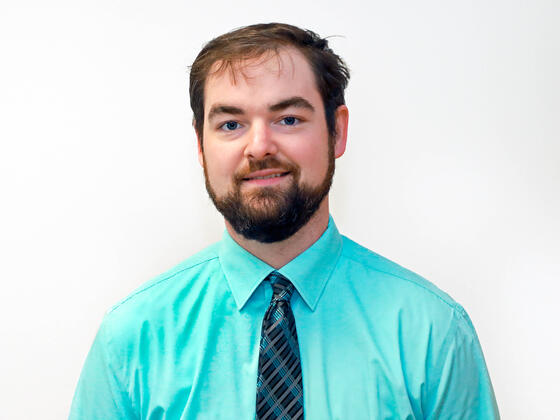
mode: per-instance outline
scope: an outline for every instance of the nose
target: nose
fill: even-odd
[[[271,128],[265,121],[258,121],[252,124],[251,129],[248,134],[248,139],[245,151],[245,156],[248,158],[252,158],[256,160],[261,160],[267,156],[276,154],[278,150],[276,142],[273,137],[273,134]]]

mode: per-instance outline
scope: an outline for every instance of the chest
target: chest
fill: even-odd
[[[131,398],[142,419],[220,419],[224,418],[253,419],[255,414],[256,392],[260,337],[260,325],[250,316],[226,311],[207,319],[200,319],[188,329],[179,327],[175,330],[145,337],[141,362],[129,372]],[[367,322],[350,321],[341,315],[331,322],[317,322],[301,314],[297,322],[304,392],[304,412],[307,419],[419,419],[422,379],[420,374],[407,371],[398,339],[376,339],[385,332],[369,326]]]

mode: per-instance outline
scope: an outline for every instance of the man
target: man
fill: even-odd
[[[350,74],[341,59],[314,33],[281,23],[248,26],[218,37],[205,46],[192,65],[190,91],[200,161],[210,197],[224,217],[226,229],[222,240],[138,289],[107,313],[87,358],[73,402],[70,419],[330,419],[494,419],[499,417],[493,391],[476,333],[465,311],[445,293],[415,274],[341,236],[329,214],[328,193],[334,172],[334,161],[345,152],[348,118],[343,94]]]

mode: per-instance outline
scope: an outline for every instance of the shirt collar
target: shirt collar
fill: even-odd
[[[289,279],[310,309],[314,311],[331,274],[335,267],[342,250],[342,238],[331,216],[326,230],[314,244],[280,269],[276,270]],[[226,230],[221,241],[219,253],[219,259],[225,275],[233,294],[237,306],[240,311],[262,281],[275,269],[248,252],[234,241]]]

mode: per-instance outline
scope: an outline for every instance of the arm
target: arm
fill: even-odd
[[[435,419],[494,420],[500,418],[494,393],[479,341],[471,321],[464,309],[457,304],[454,321],[439,355],[438,361],[434,367],[431,391],[427,398],[426,419]]]
[[[103,321],[87,357],[76,389],[70,413],[69,420],[101,420],[120,419],[127,420],[137,419],[128,394],[125,390],[126,386],[121,379],[110,355],[108,331],[107,323]]]

